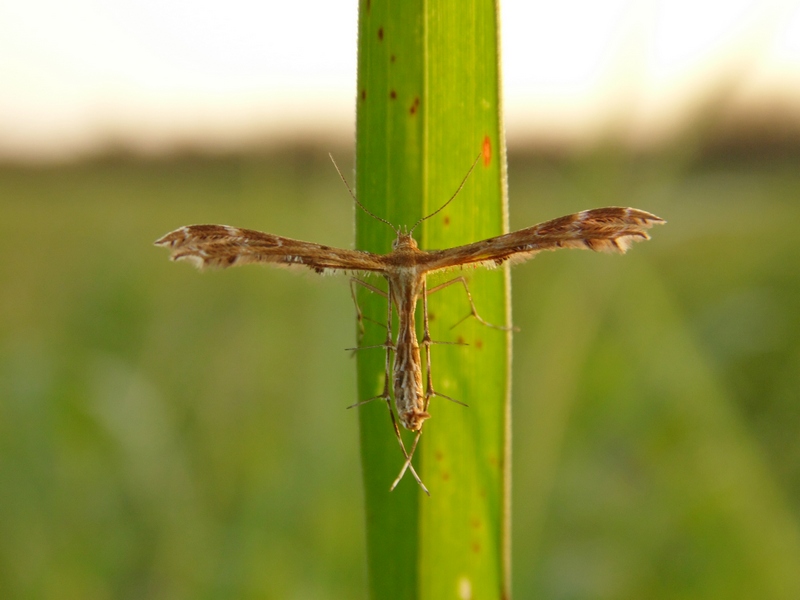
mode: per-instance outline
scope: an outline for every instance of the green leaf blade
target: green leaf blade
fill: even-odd
[[[414,233],[423,249],[449,248],[503,233],[506,229],[505,150],[500,115],[496,6],[483,0],[420,3],[362,2],[360,15],[357,156],[357,194],[371,212],[403,228],[440,208],[455,193],[479,152],[479,161],[460,193],[447,208],[424,222]],[[371,597],[378,598],[507,598],[508,583],[509,355],[510,334],[468,319],[452,328],[471,311],[463,285],[455,283],[429,297],[431,335],[435,341],[468,343],[432,346],[432,377],[435,390],[469,405],[468,409],[441,397],[434,397],[414,463],[433,495],[423,495],[409,473],[393,493],[387,490],[403,461],[384,406],[377,402],[360,408]],[[503,326],[511,319],[506,299],[507,271],[466,270],[429,278],[428,287],[464,275],[481,317]],[[379,349],[359,351],[359,393],[362,398],[378,395],[383,387],[384,357]],[[357,214],[357,247],[384,253],[391,250],[392,229],[364,214]],[[359,304],[370,319],[386,319],[385,298],[359,290]],[[362,345],[381,344],[387,332],[370,322]],[[416,316],[421,336],[422,315]]]

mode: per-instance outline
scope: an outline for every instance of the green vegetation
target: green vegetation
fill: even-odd
[[[173,264],[151,242],[170,229],[193,222],[224,222],[344,247],[353,246],[353,204],[328,161],[325,150],[315,153],[158,161],[108,160],[74,166],[0,169],[0,458],[0,598],[365,598],[366,594],[364,523],[357,415],[343,408],[357,400],[355,362],[343,349],[355,343],[354,313],[346,280],[253,267],[200,274],[186,264]],[[794,239],[800,219],[800,181],[796,157],[706,161],[679,168],[669,159],[639,160],[600,150],[591,155],[558,160],[512,154],[509,168],[511,229],[584,208],[612,204],[634,205],[670,221],[624,257],[578,252],[546,254],[513,269],[514,360],[513,371],[513,595],[517,598],[800,598],[798,511],[800,504],[800,279],[800,248]],[[380,434],[392,435],[382,418]],[[341,164],[350,154],[334,152]]]

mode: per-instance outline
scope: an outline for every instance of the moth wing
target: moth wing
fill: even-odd
[[[299,266],[306,267],[320,273],[330,272],[383,271],[382,256],[368,252],[335,248],[278,236],[254,230],[242,229],[224,225],[189,225],[171,232],[156,241],[155,245],[167,247],[171,250],[171,260],[188,260],[198,267],[224,268],[251,263],[264,263],[290,267]]]
[[[608,207],[584,211],[555,219],[522,230],[474,243],[445,250],[428,252],[427,269],[433,271],[471,264],[493,268],[507,261],[514,263],[525,261],[542,251],[563,248],[580,248],[598,251],[624,253],[633,242],[650,239],[647,230],[654,224],[666,223],[663,219],[639,209],[616,207]]]

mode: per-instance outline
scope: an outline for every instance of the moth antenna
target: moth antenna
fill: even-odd
[[[432,213],[418,220],[410,230],[409,234],[413,233],[415,228],[424,221],[434,216],[441,211],[452,202],[462,189],[483,153],[481,151],[472,164],[466,175],[451,198],[435,211]]]
[[[329,152],[329,156],[340,178],[348,190],[355,203],[367,214],[373,218],[390,226],[398,237],[400,234],[399,230],[391,223],[387,220],[376,215],[370,211],[363,205],[360,202],[355,195],[339,168],[333,156]]]

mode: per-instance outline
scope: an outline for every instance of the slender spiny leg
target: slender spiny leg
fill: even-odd
[[[432,341],[430,334],[428,311],[428,294],[443,288],[443,285],[435,286],[430,293],[427,290],[427,284],[424,280],[422,288],[423,326],[423,335],[422,344],[425,349],[426,361],[426,389],[424,409],[427,411],[430,400],[433,396],[438,396],[446,399],[463,406],[467,406],[466,404],[436,391],[433,386],[432,382],[431,365],[431,356],[430,349],[431,345],[444,342],[436,342]]]
[[[354,287],[354,283],[361,280],[350,277],[350,286],[351,296],[357,313],[358,333],[357,346],[359,346],[365,332],[363,321],[363,314],[360,308],[357,298],[356,292]]]
[[[392,344],[392,306],[391,283],[387,282],[388,286],[387,291],[387,349],[385,366],[384,395],[394,431],[403,454],[406,460],[402,469],[401,474],[392,484],[390,491],[394,489],[407,468],[411,471],[414,478],[423,491],[429,496],[430,493],[411,464],[411,459],[413,455],[413,448],[410,454],[406,450],[396,418],[391,406],[390,388],[389,383],[391,380],[391,363],[390,356],[391,350],[395,348]],[[415,448],[418,440],[418,434],[412,447]]]
[[[383,395],[390,413],[394,422],[394,415],[392,411],[391,404],[390,384],[391,378],[391,352],[395,349],[392,339],[392,309],[391,282],[387,281],[387,314],[386,335],[385,344],[386,348],[385,361],[385,367],[384,390]],[[398,438],[402,447],[402,440],[399,436],[398,430]],[[394,426],[397,431],[396,422]],[[406,449],[403,447],[404,453]]]
[[[356,300],[353,284],[357,283],[376,293],[387,298],[387,314],[386,337],[384,343],[375,347],[382,347],[386,349],[385,362],[385,374],[384,385],[382,393],[371,398],[355,403],[347,408],[357,407],[377,399],[385,400],[392,426],[404,457],[406,461],[402,470],[404,474],[406,469],[410,470],[415,480],[424,492],[430,496],[430,493],[411,464],[409,454],[406,450],[398,424],[391,403],[391,353],[394,349],[392,338],[392,313],[391,286],[390,282],[386,293],[379,289],[367,283],[355,278],[351,278],[351,290],[360,320],[362,317],[360,309]],[[391,486],[392,491],[399,481],[399,477]]]
[[[400,430],[393,412],[389,406],[389,411],[393,428],[405,459],[403,466],[399,474],[390,487],[390,491],[393,491],[407,470],[411,472],[415,480],[424,492],[430,496],[430,492],[424,484],[411,463],[413,455],[420,437],[421,431],[417,433],[413,442],[411,452],[407,452],[401,436]]]
[[[435,396],[440,396],[463,406],[467,405],[441,393],[433,389],[433,378],[431,375],[431,345],[435,343],[431,339],[431,332],[428,320],[428,285],[427,281],[423,280],[422,285],[422,324],[423,326],[422,345],[425,349],[425,377],[426,381],[425,390],[425,411],[427,412],[431,399]],[[394,481],[390,489],[394,489],[403,477],[407,469],[414,469],[411,461],[419,443],[419,439],[422,434],[421,428],[414,437],[414,441],[404,463],[400,473]]]
[[[411,454],[408,453],[402,440],[400,429],[393,411],[391,407],[391,398],[389,390],[388,379],[386,381],[382,394],[364,401],[359,402],[349,407],[359,406],[372,400],[381,399],[386,401],[391,423],[400,447],[404,457],[406,459],[399,475],[391,485],[390,491],[393,491],[406,471],[410,470],[415,480],[424,492],[430,496],[430,493],[417,473],[410,461],[419,439],[419,433],[416,437],[413,444]]]
[[[357,343],[357,347],[344,349],[354,353],[358,350],[380,348],[387,348],[386,342],[380,344],[369,346],[360,346],[365,331],[363,323],[366,320],[385,328],[384,324],[363,315],[358,302],[354,284],[360,285],[371,291],[380,295],[388,299],[388,295],[380,289],[352,276],[350,282],[351,295],[357,312],[357,317],[359,330]],[[355,404],[351,406],[358,406],[367,402],[372,399],[369,399]],[[389,343],[391,343],[390,335],[389,337]]]
[[[394,416],[391,409],[391,396],[390,392],[391,370],[391,353],[394,349],[391,326],[392,320],[392,310],[391,295],[371,285],[356,278],[351,278],[351,291],[357,310],[361,326],[363,332],[362,314],[357,302],[353,284],[357,283],[378,294],[387,297],[387,328],[386,337],[384,343],[376,346],[362,347],[355,348],[350,350],[355,350],[371,348],[385,348],[385,376],[383,392],[379,395],[358,402],[347,407],[348,409],[363,405],[377,399],[385,400],[394,421]]]
[[[387,281],[387,349],[385,368],[385,377],[384,392],[393,428],[397,439],[403,454],[406,459],[400,478],[405,471],[407,465],[417,483],[426,494],[430,496],[430,493],[424,484],[411,463],[411,458],[413,455],[413,448],[410,454],[406,450],[394,412],[391,406],[391,400],[389,390],[389,383],[391,380],[391,371],[390,350],[395,348],[392,344],[392,306],[391,283]],[[399,481],[399,477],[393,483],[389,490],[392,491]],[[418,434],[412,447],[415,448],[418,440]]]
[[[427,412],[428,407],[431,397],[435,395],[440,395],[433,389],[431,371],[431,366],[430,347],[432,343],[429,328],[427,297],[427,281],[423,279],[421,294],[422,295],[423,317],[423,338],[421,343],[425,350],[426,362],[426,390],[424,402],[424,410]],[[410,450],[406,455],[406,460],[403,465],[400,472],[389,490],[393,490],[405,474],[406,470],[413,467],[411,463],[414,454],[421,436],[422,430],[420,429],[416,435]]]
[[[355,277],[350,277],[350,286],[351,294],[357,313],[358,328],[359,328],[357,344],[359,347],[365,333],[365,330],[363,322],[365,319],[359,305],[355,289],[354,284],[360,285],[373,292],[385,297],[387,297],[385,293],[380,289],[365,282]]]
[[[410,470],[418,483],[427,494],[430,495],[427,489],[421,481],[415,471],[411,461],[417,447],[422,431],[419,429],[415,437],[410,450],[406,455],[406,459],[398,475],[390,487],[390,491],[393,491],[402,479],[407,469]],[[405,455],[405,448],[403,448],[404,452]]]
[[[428,407],[431,397],[436,394],[432,387],[430,350],[431,342],[429,328],[427,304],[427,284],[425,279],[423,278],[421,294],[423,305],[423,315],[424,333],[422,341],[422,346],[424,347],[426,359],[426,390],[424,402],[424,410],[427,412]],[[406,454],[406,459],[401,470],[390,489],[393,490],[402,478],[408,468],[412,467],[411,462],[422,432],[420,428],[415,437],[410,452]]]
[[[466,404],[436,391],[433,387],[431,369],[431,357],[430,348],[433,343],[430,334],[428,311],[428,293],[433,293],[459,281],[464,285],[472,310],[470,316],[475,316],[482,324],[500,329],[509,329],[495,326],[483,320],[478,314],[471,297],[465,278],[461,277],[434,287],[428,292],[427,283],[424,279],[421,292],[423,311],[423,338],[421,343],[425,350],[426,362],[426,388],[424,408],[427,411],[431,398],[435,396],[441,397],[466,407]],[[420,439],[422,431],[420,428],[415,437],[409,452],[405,452],[404,445],[403,450],[406,455],[406,459],[401,470],[390,489],[394,489],[404,475],[407,469],[413,470],[412,459]],[[392,415],[393,422],[402,446],[394,416]],[[418,483],[422,486],[421,482],[417,479]]]
[[[351,350],[362,350],[368,348],[386,348],[386,360],[384,364],[383,393],[352,404],[346,408],[353,408],[377,400],[383,400],[388,410],[395,436],[405,459],[401,473],[393,483],[390,490],[394,490],[407,470],[411,470],[414,479],[426,494],[431,495],[411,463],[412,450],[411,455],[407,452],[392,406],[391,384],[392,376],[392,353],[394,346],[392,339],[392,288],[390,282],[386,292],[352,276],[350,280],[350,291],[358,313],[359,327],[362,333],[364,329],[363,320],[363,315],[356,299],[354,284],[360,285],[386,298],[386,339],[382,345],[355,348]],[[418,434],[412,447],[416,448],[419,438]]]
[[[430,399],[435,393],[432,383],[431,366],[431,357],[430,348],[432,343],[430,335],[428,311],[428,301],[427,282],[423,279],[422,288],[423,326],[423,337],[422,344],[425,350],[426,360],[426,389],[424,410],[427,411]]]
[[[500,326],[492,324],[484,320],[478,313],[467,284],[466,279],[462,276],[443,283],[436,286],[429,291],[430,294],[437,292],[453,284],[458,283],[462,284],[466,293],[471,308],[471,312],[451,327],[453,328],[471,316],[476,318],[480,323],[486,326],[500,330],[506,331],[510,331],[518,330],[512,326]]]

